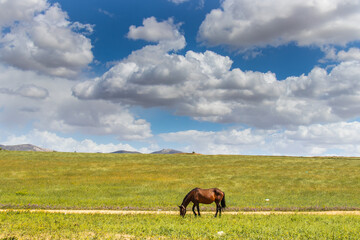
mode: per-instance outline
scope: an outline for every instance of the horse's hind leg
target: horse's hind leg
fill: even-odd
[[[195,211],[195,202],[192,208],[192,210],[196,218],[197,215]],[[200,213],[199,214],[200,216]]]
[[[216,211],[215,216],[216,218],[219,211],[219,217],[221,217],[221,207],[219,203],[217,201],[216,204]]]

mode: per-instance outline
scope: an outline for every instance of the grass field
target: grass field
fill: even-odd
[[[255,239],[360,239],[360,216],[324,216],[302,215],[270,215],[266,216],[250,215],[225,215],[220,218],[214,218],[210,215],[205,215],[200,218],[189,216],[182,218],[178,216],[170,215],[91,215],[31,213],[21,213],[12,212],[8,213],[0,213],[0,239]]]
[[[280,210],[323,210],[334,209],[347,210],[360,208],[360,158],[308,158],[292,157],[236,156],[176,155],[102,154],[14,152],[0,151],[0,208],[6,209],[19,208],[100,209],[152,209],[175,210],[189,190],[195,187],[217,187],[225,191],[228,210],[245,210],[250,211],[263,209]],[[235,216],[225,215],[219,220],[208,215],[195,219],[190,213],[183,219],[178,216],[152,215],[121,216],[105,215],[73,215],[38,213],[0,213],[0,239],[29,239],[38,238],[65,239],[89,239],[104,238],[115,239],[159,237],[185,239],[215,239],[219,238],[236,239],[242,238],[247,239],[358,239],[360,230],[360,216],[315,216],[305,215]],[[201,209],[214,209],[213,205],[209,206],[201,205]],[[216,234],[223,231],[225,235]]]
[[[330,208],[356,208],[360,206],[360,158],[308,158],[286,157],[236,156],[178,155],[105,154],[57,153],[45,153],[0,151],[0,208],[26,207],[31,208],[75,208],[146,209],[175,209],[181,202],[186,193],[195,187],[217,187],[225,191],[227,204],[232,209],[270,208],[274,209],[309,208],[319,209]]]

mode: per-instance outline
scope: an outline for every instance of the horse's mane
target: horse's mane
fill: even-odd
[[[199,189],[200,188],[196,188],[192,189],[185,197],[184,196],[183,203],[191,193],[195,190]]]

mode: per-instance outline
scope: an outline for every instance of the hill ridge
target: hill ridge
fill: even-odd
[[[163,150],[153,152],[150,154],[173,154],[182,153],[184,152],[172,149],[161,149]]]
[[[27,144],[9,145],[1,145],[0,143],[0,148],[5,149],[3,150],[14,151],[27,151],[44,152],[53,152],[54,150],[43,148],[31,144]]]

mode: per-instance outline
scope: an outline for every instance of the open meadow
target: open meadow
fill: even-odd
[[[28,213],[9,212],[0,214],[0,239],[270,239],[359,239],[360,225],[360,216],[287,215],[224,215],[220,218],[215,218],[211,215],[205,215],[198,219],[193,216],[180,217],[175,215],[108,215],[94,214],[88,215],[70,214]]]
[[[313,158],[266,156],[223,156],[195,155],[101,154],[22,152],[0,151],[0,209],[101,209],[146,210],[177,210],[185,195],[195,187],[207,188],[218,187],[226,193],[227,211],[291,210],[300,211],[336,210],[358,210],[360,206],[360,158],[327,157]],[[355,239],[360,237],[360,216],[270,215],[266,216],[238,215],[223,215],[221,219],[214,219],[210,214],[195,219],[190,212],[190,203],[185,219],[172,215],[84,215],[19,212],[0,212],[0,239],[28,239],[38,235],[42,238],[103,238],[116,239],[158,237],[185,239],[249,238],[254,239],[283,239],[304,238],[325,239],[339,237]],[[200,205],[201,210],[214,211],[215,205]]]

